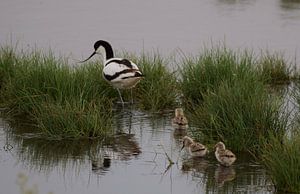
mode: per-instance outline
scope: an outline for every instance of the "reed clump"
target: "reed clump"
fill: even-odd
[[[134,95],[136,99],[137,97],[139,107],[144,110],[148,110],[153,112],[160,111],[173,108],[177,103],[178,96],[179,94],[178,85],[175,74],[169,71],[167,67],[168,63],[169,63],[167,59],[163,58],[160,54],[156,53],[146,54],[144,53],[139,56],[135,57],[134,55],[130,57],[139,67],[145,76],[146,77],[139,82],[134,90]]]
[[[219,86],[223,81],[228,81],[236,79],[238,77],[248,76],[248,73],[253,74],[253,69],[251,68],[254,59],[251,53],[246,52],[241,56],[231,50],[224,47],[215,47],[217,48],[205,49],[202,54],[196,57],[188,57],[183,60],[181,69],[180,70],[182,76],[181,85],[181,89],[184,97],[183,101],[186,103],[193,103],[198,104],[203,101],[203,96],[208,92]]]
[[[222,82],[225,81],[235,80],[237,78],[241,78],[245,76],[255,76],[254,79],[260,80],[265,84],[273,85],[282,84],[288,84],[292,80],[297,80],[297,74],[290,64],[283,56],[276,53],[273,54],[268,52],[262,53],[258,56],[254,55],[254,53],[248,50],[237,52],[227,48],[226,46],[217,46],[210,49],[206,48],[203,51],[201,55],[195,57],[193,56],[187,57],[183,59],[180,70],[182,77],[181,84],[181,88],[184,98],[184,103],[201,103],[203,99],[203,95],[208,91],[212,90]]]
[[[101,66],[96,64],[90,64],[83,67],[75,68],[68,66],[64,59],[56,59],[51,52],[45,54],[37,51],[26,53],[22,52],[17,55],[12,51],[7,53],[7,49],[1,49],[1,70],[7,75],[2,79],[1,94],[1,105],[7,108],[6,115],[11,118],[16,117],[22,117],[26,116],[37,128],[49,136],[66,138],[65,137],[77,138],[82,137],[93,137],[106,134],[111,130],[111,99],[106,97],[111,92],[108,84],[103,81],[101,75]]]
[[[298,130],[298,133],[294,134],[290,137],[279,138],[276,136],[272,136],[266,141],[265,139],[261,151],[261,156],[262,162],[266,167],[274,185],[276,190],[285,192],[298,193],[300,192],[300,149],[299,151],[300,143],[300,135]]]
[[[257,152],[260,148],[260,143],[259,139],[263,137],[268,138],[270,133],[274,133],[283,135],[286,129],[287,123],[287,116],[280,111],[281,104],[280,100],[272,96],[268,95],[262,83],[258,82],[249,82],[249,80],[239,80],[233,83],[222,82],[218,88],[204,95],[203,102],[194,109],[191,117],[194,125],[199,129],[193,131],[194,135],[200,137],[202,141],[208,141],[211,143],[221,140],[229,147],[235,151],[242,151]]]
[[[293,92],[293,96],[295,103],[296,106],[298,111],[300,111],[300,80],[299,80],[295,82],[294,90]],[[299,121],[300,124],[300,117],[298,117]]]
[[[257,70],[258,74],[264,78],[265,83],[272,84],[289,84],[294,77],[295,72],[292,71],[291,64],[281,55],[276,53],[272,54],[268,52],[264,52],[266,53],[262,53],[260,57],[257,61]]]
[[[259,150],[261,137],[267,137],[271,132],[283,135],[287,126],[287,119],[288,115],[282,113],[281,108],[282,103],[280,98],[269,95],[266,85],[268,79],[265,73],[258,73],[259,71],[257,60],[251,52],[246,51],[240,54],[224,47],[217,47],[219,48],[207,49],[198,57],[191,59],[186,59],[181,70],[182,76],[181,88],[184,96],[184,103],[190,111],[190,116],[195,129],[192,131],[193,135],[201,141],[206,141],[210,143],[221,140],[232,149],[235,151],[246,151],[255,152]]]

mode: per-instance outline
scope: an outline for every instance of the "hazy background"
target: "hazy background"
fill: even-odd
[[[228,47],[236,49],[252,49],[258,52],[262,49],[283,52],[290,58],[300,57],[299,45],[300,41],[300,1],[292,0],[170,0],[112,0],[106,1],[92,0],[88,1],[76,0],[25,0],[0,0],[0,44],[18,42],[23,47],[51,48],[57,54],[62,54],[77,60],[86,57],[90,54],[94,42],[99,39],[109,40],[115,49],[137,52],[159,49],[163,55],[176,54],[178,48],[187,53],[198,53],[204,45],[220,42],[225,42]]]

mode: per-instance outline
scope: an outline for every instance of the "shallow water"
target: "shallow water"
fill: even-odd
[[[250,157],[245,155],[237,155],[238,161],[230,168],[220,167],[217,163],[212,150],[209,156],[203,159],[191,159],[183,152],[179,155],[182,144],[180,140],[182,134],[176,132],[171,126],[171,115],[149,115],[139,112],[124,109],[116,118],[116,136],[108,141],[94,140],[66,141],[49,141],[29,133],[12,133],[7,124],[0,120],[0,165],[1,179],[0,184],[1,192],[8,194],[19,193],[20,187],[16,182],[20,173],[26,174],[29,180],[26,187],[31,188],[36,185],[40,193],[54,192],[55,194],[62,193],[78,194],[89,193],[121,194],[126,193],[138,194],[155,193],[173,194],[180,193],[190,194],[195,193],[230,193],[234,192],[249,193],[273,193],[273,187],[267,176],[266,172],[262,166],[251,161]],[[176,164],[170,165],[164,153],[167,153]]]
[[[71,58],[73,62],[79,59],[85,58],[91,54],[93,43],[99,39],[105,39],[111,42],[115,49],[137,52],[159,49],[162,54],[178,54],[178,48],[187,53],[197,54],[204,45],[225,41],[228,46],[235,49],[254,49],[258,54],[262,48],[285,53],[289,59],[293,60],[300,57],[299,45],[300,41],[300,1],[294,0],[191,0],[184,1],[176,0],[153,0],[149,1],[131,0],[124,1],[120,0],[102,1],[93,0],[88,2],[77,0],[67,0],[63,1],[55,0],[29,0],[25,1],[19,0],[5,0],[0,2],[0,44],[19,41],[19,44],[26,48],[27,44],[41,48],[52,48],[55,53],[60,53]]]

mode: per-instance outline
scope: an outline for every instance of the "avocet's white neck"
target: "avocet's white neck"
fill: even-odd
[[[102,55],[104,63],[102,64],[105,64],[107,60],[108,60],[114,57],[113,51],[111,46],[108,42],[103,40],[101,40],[97,41],[94,45],[94,47],[95,51],[85,60],[81,61],[81,63],[85,62],[89,60],[91,58],[96,54],[98,54]]]
[[[102,56],[103,60],[103,64],[105,64],[108,59],[107,60],[107,56],[106,49],[102,46],[100,46],[96,51],[96,53]]]

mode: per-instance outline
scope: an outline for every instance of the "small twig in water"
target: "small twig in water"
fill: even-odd
[[[170,158],[169,156],[165,150],[165,149],[162,143],[161,144],[162,148],[168,160],[170,165],[173,165],[174,163],[172,159],[171,160],[171,156]],[[168,169],[168,168],[167,167],[167,169]]]
[[[166,169],[163,173],[164,176],[165,174],[171,167],[174,163],[169,163],[169,164]]]
[[[157,163],[155,162],[157,155],[157,153],[155,149],[154,148],[155,155],[153,159],[153,162]]]
[[[179,160],[179,159],[181,155],[181,149],[177,158],[176,163],[177,165]]]

